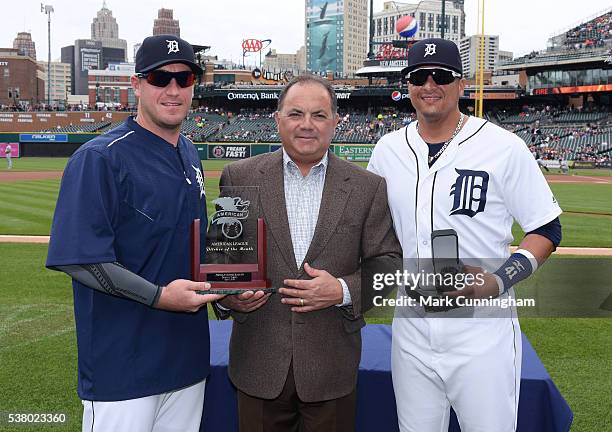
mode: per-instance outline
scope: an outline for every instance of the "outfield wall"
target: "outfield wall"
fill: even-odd
[[[34,133],[10,133],[0,132],[0,143],[18,143],[19,149],[20,157],[69,157],[83,144],[99,135],[98,133],[42,133],[38,132]]]
[[[123,111],[77,111],[23,112],[5,112],[0,112],[0,129],[4,132],[11,132],[36,131],[47,130],[59,127],[78,126],[78,125],[85,126],[95,123],[108,122],[120,122],[125,120],[133,112]]]
[[[10,143],[12,148],[16,142],[19,148],[19,157],[69,157],[83,144],[99,135],[95,133],[8,133],[0,132],[0,143]],[[202,160],[237,160],[277,150],[281,146],[280,142],[274,143],[230,143],[226,142],[214,143],[200,143],[196,142],[195,145]],[[334,144],[330,147],[335,154],[345,159],[355,161],[369,161],[374,144],[358,144]]]
[[[12,133],[0,132],[0,148],[4,144],[11,144],[11,148],[18,153],[19,157],[69,157],[83,144],[99,135],[98,133]],[[281,143],[231,143],[227,142],[209,143],[194,142],[201,160],[237,160],[277,150],[281,147]],[[352,161],[369,161],[375,144],[336,143],[331,145],[332,152],[341,158]],[[577,169],[604,168],[612,169],[612,162],[597,163],[593,162],[568,161],[569,168]],[[544,161],[549,168],[559,168],[559,161]],[[4,157],[3,153],[0,158]]]

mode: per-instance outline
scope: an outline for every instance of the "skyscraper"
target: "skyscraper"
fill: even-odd
[[[116,20],[113,16],[111,10],[107,8],[105,0],[102,9],[99,10],[91,25],[91,40],[100,41],[105,52],[103,57],[105,66],[110,62],[123,62],[127,60],[127,41],[119,38],[119,29]]]
[[[29,56],[36,61],[36,53],[35,42],[32,40],[31,33],[27,32],[19,32],[17,36],[13,42],[13,48],[18,49],[19,55]]]
[[[480,47],[480,35],[474,35],[463,38],[459,43],[459,46],[464,76],[470,78],[474,76],[478,69],[478,63]],[[499,36],[495,35],[484,35],[484,71],[492,72],[495,68],[498,61],[499,53]]]
[[[158,10],[158,18],[154,20],[153,35],[167,34],[174,35],[180,38],[180,28],[178,20],[173,19],[173,9],[168,9],[163,8]]]
[[[367,54],[368,48],[368,0],[335,1],[315,0],[306,0],[305,5],[306,33],[306,66],[308,70],[317,73],[323,73],[331,71],[340,76],[352,76],[356,70],[360,68]]]
[[[50,62],[51,72],[50,74],[51,80],[50,82],[45,81],[45,94],[47,94],[48,86],[50,86],[50,95],[51,105],[55,106],[64,104],[67,99],[69,94],[72,94],[71,87],[71,65],[67,63],[55,62]],[[39,61],[38,64],[44,73],[45,78],[47,78],[47,69],[48,65],[46,61]]]
[[[84,95],[88,94],[88,70],[99,70],[105,68],[103,60],[103,48],[101,42],[88,39],[80,39],[75,41],[73,46],[62,48],[62,63],[67,63],[71,65],[71,84],[72,94],[77,95]],[[74,81],[72,79],[73,75]]]

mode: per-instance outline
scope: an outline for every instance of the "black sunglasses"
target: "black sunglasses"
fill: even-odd
[[[166,87],[171,81],[174,78],[180,87],[185,88],[192,86],[195,80],[195,74],[191,71],[171,72],[159,69],[146,73],[139,73],[135,75],[140,78],[145,78],[148,83],[157,87]]]
[[[447,85],[453,82],[457,78],[461,78],[461,74],[447,69],[439,68],[432,68],[430,69],[418,69],[409,73],[407,79],[410,84],[417,86],[423,86],[426,82],[429,76],[431,75],[434,82],[438,85]]]

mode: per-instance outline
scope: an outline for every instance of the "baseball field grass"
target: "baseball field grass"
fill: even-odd
[[[66,164],[68,158],[33,157],[26,157],[22,158],[13,158],[13,166],[12,171],[22,172],[23,171],[62,171]],[[6,164],[1,164],[1,170],[7,171]]]
[[[30,157],[26,157],[22,158],[13,158],[13,166],[12,171],[24,172],[41,171],[61,171],[65,168],[68,158]],[[204,167],[205,170],[220,171],[228,162],[224,160],[211,160],[209,161],[203,161]],[[0,165],[0,166],[0,171],[8,171],[5,164]]]
[[[54,210],[59,190],[60,179],[50,180],[31,180],[15,182],[0,182],[0,195],[3,199],[3,203],[0,209],[0,234],[25,235],[49,235]],[[207,192],[207,208],[209,216],[215,210],[212,200],[218,196],[218,178],[205,178],[205,188]]]
[[[26,158],[13,158],[13,171],[58,171],[63,170],[68,159],[67,158],[24,157]],[[592,177],[612,177],[612,169],[572,169],[569,174],[574,175]],[[225,160],[203,160],[204,169],[210,171],[220,171],[229,162]],[[546,174],[563,174],[559,169],[551,169]],[[367,167],[368,162],[354,162],[360,166]],[[6,164],[1,164],[0,171],[6,170]]]
[[[550,185],[553,192],[564,212],[560,218],[563,229],[563,235],[562,246],[583,247],[612,247],[612,184],[554,183]],[[523,237],[523,232],[515,222],[513,229],[515,244]]]
[[[0,243],[1,268],[0,277],[0,430],[30,431],[41,430],[73,431],[80,430],[81,405],[76,393],[76,345],[72,307],[72,294],[68,277],[63,274],[44,269],[47,245]],[[595,432],[610,430],[612,419],[609,391],[612,386],[612,370],[609,365],[612,354],[612,320],[608,318],[521,318],[522,327],[560,391],[567,400],[575,415],[572,431]],[[565,212],[561,217],[564,233],[563,246],[612,247],[612,184],[554,183],[551,188]],[[59,179],[0,182],[0,234],[48,235],[59,186]],[[22,426],[10,429],[6,423],[6,413],[66,413],[68,421],[63,426],[30,428]],[[65,165],[67,159],[26,158],[15,160],[16,171],[60,171]],[[218,178],[206,177],[209,216],[213,211],[211,202],[217,195]],[[207,171],[220,171],[227,161],[203,161]],[[595,177],[612,175],[612,171],[584,170],[575,174]],[[567,290],[575,283],[576,300],[584,293],[584,285],[577,279],[567,284]],[[515,226],[514,237],[519,240],[522,236],[519,228]],[[549,290],[541,294],[556,295]],[[375,321],[389,323],[388,319]]]
[[[612,199],[612,184],[593,184],[555,183],[550,186],[565,212],[561,217],[564,234],[562,246],[587,247],[612,247]],[[0,234],[39,235],[48,235],[59,187],[59,179],[49,180],[28,180],[13,182],[0,182],[0,195],[2,202],[0,209]],[[208,215],[214,212],[212,200],[218,196],[218,178],[206,177],[205,184],[208,201]],[[523,235],[519,227],[515,224],[513,231],[516,244]]]
[[[76,345],[72,307],[72,293],[68,276],[45,269],[46,245],[0,243],[3,270],[0,275],[0,380],[2,387],[0,394],[0,416],[16,412],[65,413],[68,419],[66,424],[47,430],[78,431],[82,407],[76,393]],[[554,381],[574,412],[575,418],[572,432],[597,432],[608,430],[611,421],[609,391],[612,384],[612,373],[608,364],[612,354],[612,319],[543,318],[521,319],[521,325]],[[6,423],[0,423],[0,430],[33,431],[41,429],[22,427],[10,429]]]

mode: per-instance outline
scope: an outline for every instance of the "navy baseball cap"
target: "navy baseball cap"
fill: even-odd
[[[437,38],[428,38],[420,41],[411,46],[408,52],[408,66],[402,70],[402,76],[422,66],[438,66],[446,68],[462,74],[462,64],[459,50],[456,44],[449,40]]]
[[[202,74],[202,69],[195,61],[194,51],[192,45],[177,36],[171,35],[158,35],[145,38],[136,54],[135,61],[135,73],[146,73],[168,64],[177,63],[182,63],[190,66],[194,73],[198,74]]]

